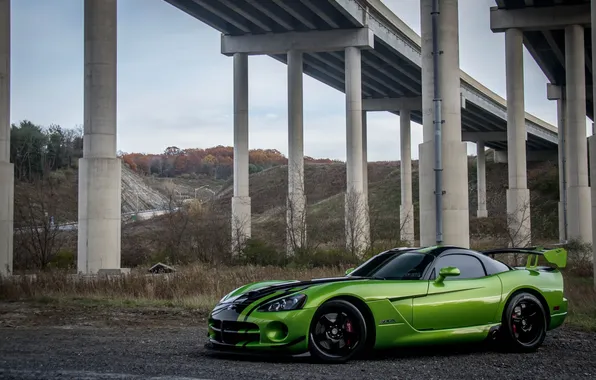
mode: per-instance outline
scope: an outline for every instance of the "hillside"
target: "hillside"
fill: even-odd
[[[343,237],[344,199],[343,194],[346,178],[345,164],[339,163],[323,164],[307,164],[305,166],[305,188],[308,206],[309,235],[316,234],[325,241]],[[253,214],[253,236],[268,240],[281,240],[284,235],[284,226],[287,180],[287,166],[277,166],[251,175],[249,189]],[[369,202],[373,239],[395,241],[399,234],[399,208],[401,195],[400,182],[400,162],[373,162],[368,164],[369,182]],[[494,163],[490,155],[487,158],[487,206],[490,218],[477,220],[475,216],[477,207],[476,162],[475,157],[470,157],[468,175],[470,211],[470,231],[474,239],[491,238],[504,232],[507,179],[507,164]],[[528,162],[528,183],[532,196],[532,227],[535,238],[551,240],[557,238],[558,230],[557,208],[558,196],[558,171],[556,162]],[[232,180],[226,182],[217,196],[221,206],[227,207],[233,194]],[[413,161],[412,179],[413,185],[413,199],[418,212],[418,161]],[[417,216],[414,223],[417,238],[419,232]]]
[[[225,181],[185,174],[175,178],[163,178],[138,174],[122,163],[122,213],[174,207],[184,200],[195,197],[203,201],[215,199],[221,207],[228,209],[233,192],[232,179]],[[305,187],[307,198],[309,224],[317,226],[324,222],[329,235],[339,236],[343,227],[344,209],[343,192],[345,188],[346,172],[344,163],[305,163]],[[283,165],[269,168],[250,175],[250,192],[254,222],[255,235],[266,239],[283,236],[287,181],[287,166]],[[51,174],[52,181],[39,185],[17,180],[15,220],[22,220],[27,212],[28,199],[37,204],[43,203],[45,211],[54,216],[58,222],[77,221],[77,173],[76,168],[56,171]],[[400,162],[370,162],[368,166],[369,188],[369,203],[373,233],[382,239],[398,235],[397,231],[388,231],[399,227],[400,179]],[[556,163],[545,162],[541,163],[528,163],[528,181],[532,192],[533,228],[539,236],[550,238],[557,235],[558,174]],[[503,217],[506,203],[507,165],[494,163],[489,157],[487,161],[487,186],[489,218],[472,224],[471,232],[479,237],[494,226],[494,217]],[[469,158],[469,189],[470,211],[473,221],[476,208],[476,164],[474,156]],[[418,162],[413,160],[413,197],[416,209],[418,204]],[[419,227],[416,221],[416,235]]]
[[[132,224],[123,224],[122,255],[124,265],[133,267],[148,262],[166,261],[171,263],[224,258],[230,247],[230,206],[233,189],[231,180],[223,181],[197,175],[187,175],[171,178],[138,175],[124,163],[122,174],[122,212],[130,212],[137,208],[137,195],[139,211],[181,206],[183,200],[196,197],[201,201],[216,200],[208,207],[191,205],[191,213],[179,212]],[[307,214],[308,241],[311,247],[318,249],[336,250],[345,247],[344,196],[346,176],[345,163],[305,163],[305,184],[308,207]],[[262,170],[250,175],[250,191],[253,215],[252,235],[257,245],[254,251],[274,261],[277,252],[285,251],[285,211],[287,184],[287,166],[283,165]],[[25,221],[39,226],[44,212],[55,217],[58,223],[77,220],[77,172],[75,168],[51,172],[51,181],[43,181],[44,186],[17,180],[15,219],[17,226]],[[373,162],[368,164],[369,180],[369,201],[372,243],[378,248],[400,245],[400,162]],[[506,236],[506,207],[507,165],[495,163],[487,158],[487,189],[489,218],[476,220],[476,157],[469,157],[469,171],[470,231],[473,244],[502,244]],[[534,242],[556,241],[558,233],[557,203],[558,199],[558,172],[556,163],[528,163],[528,176],[532,197],[532,226]],[[418,163],[414,160],[412,173],[415,214],[418,215]],[[76,239],[65,243],[60,249],[71,257],[76,257]],[[420,236],[417,216],[414,221],[416,237]]]
[[[48,181],[39,181],[33,182],[17,180],[15,184],[15,220],[17,224],[26,219],[31,218],[31,208],[41,209],[42,213],[48,212],[48,216],[53,215],[57,223],[64,223],[75,222],[78,218],[78,169],[63,169],[51,173]],[[139,211],[168,208],[169,199],[167,190],[158,186],[149,186],[148,179],[132,171],[127,165],[122,164],[121,182],[122,200],[121,209],[123,213],[133,212],[138,209]],[[171,188],[176,189],[175,185]]]

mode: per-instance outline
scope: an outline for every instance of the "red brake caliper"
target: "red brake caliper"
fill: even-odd
[[[517,337],[517,332],[516,325],[514,322],[512,326],[513,328],[513,332]],[[514,319],[516,316],[515,312],[512,316]]]
[[[345,331],[349,333],[353,332],[352,331],[352,325],[350,320],[347,320],[346,323]],[[346,345],[350,346],[350,339],[348,338],[346,338]]]

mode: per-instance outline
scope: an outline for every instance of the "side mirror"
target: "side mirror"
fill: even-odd
[[[354,271],[355,268],[350,268],[346,270],[345,273],[346,276],[350,274],[350,273]]]
[[[439,274],[436,280],[434,281],[437,283],[443,283],[444,279],[447,277],[458,276],[460,275],[460,271],[458,268],[454,267],[444,267],[440,269]]]

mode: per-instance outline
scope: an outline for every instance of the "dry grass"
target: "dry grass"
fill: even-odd
[[[92,306],[111,306],[137,308],[142,307],[172,307],[190,309],[205,315],[223,295],[242,285],[257,281],[295,279],[302,280],[342,275],[346,268],[317,268],[307,269],[249,266],[213,266],[197,264],[190,266],[182,267],[176,272],[171,274],[151,275],[136,269],[130,276],[80,278],[76,280],[74,276],[68,273],[57,271],[41,273],[31,277],[17,277],[0,280],[0,301],[29,301],[54,304]],[[584,329],[596,331],[596,294],[591,277],[581,277],[566,273],[566,282],[565,293],[570,303],[570,313],[566,323]]]
[[[569,314],[567,320],[569,324],[588,330],[596,332],[596,291],[594,285],[594,281],[592,277],[579,277],[567,274],[565,276],[565,294],[569,301]]]
[[[176,273],[155,275],[148,274],[139,270],[134,271],[128,276],[75,278],[72,274],[57,271],[42,273],[28,277],[17,277],[0,280],[0,301],[38,301],[46,303],[101,303],[122,306],[163,306],[191,308],[204,313],[208,312],[222,296],[236,288],[249,283],[266,280],[307,279],[341,275],[346,269],[335,268],[294,269],[290,268],[245,266],[227,267],[211,266],[199,264],[180,268]]]

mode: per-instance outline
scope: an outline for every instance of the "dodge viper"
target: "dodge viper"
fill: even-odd
[[[208,318],[208,346],[211,350],[261,353],[308,354],[323,362],[344,362],[365,351],[403,346],[474,342],[488,339],[500,341],[508,349],[526,352],[534,351],[542,344],[548,330],[559,327],[566,319],[568,303],[564,295],[563,277],[559,269],[566,266],[567,254],[565,248],[510,248],[480,251],[450,246],[435,246],[420,248],[396,248],[377,254],[353,270],[349,269],[343,277],[315,279],[306,281],[266,281],[245,285],[224,296],[214,308]],[[504,254],[520,254],[527,258],[527,265],[512,267],[495,258]]]

